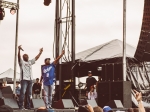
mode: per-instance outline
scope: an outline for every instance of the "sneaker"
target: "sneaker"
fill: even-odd
[[[21,107],[18,108],[21,110],[27,110],[25,108]]]
[[[31,107],[28,107],[25,109],[30,110],[31,110]]]
[[[49,109],[49,106],[46,106],[46,109]]]
[[[53,109],[51,108],[53,107],[49,106],[50,109]]]

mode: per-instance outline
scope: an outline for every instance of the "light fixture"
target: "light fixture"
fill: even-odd
[[[51,2],[51,0],[44,0],[44,4],[45,6],[49,6],[49,5]]]
[[[3,20],[4,16],[5,16],[5,12],[3,8],[0,7],[0,20]]]
[[[97,67],[98,72],[99,71],[102,71],[102,67]]]
[[[79,89],[80,88],[84,85],[83,84],[81,81],[78,85]]]
[[[10,13],[13,15],[16,13],[16,9],[12,8],[11,7]]]

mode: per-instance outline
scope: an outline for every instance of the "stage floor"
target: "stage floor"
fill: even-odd
[[[48,109],[48,112],[75,112],[75,110],[73,109]],[[17,109],[19,110],[13,110],[13,112],[36,112],[36,110],[21,110]]]

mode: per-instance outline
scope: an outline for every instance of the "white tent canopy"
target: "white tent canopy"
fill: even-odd
[[[0,79],[9,80],[9,81],[14,79],[14,70],[11,68],[8,69],[8,70],[0,74]],[[19,81],[20,78],[20,74],[16,72],[16,81]]]
[[[123,56],[122,50],[123,50],[122,46],[123,48],[123,42],[117,39],[111,41],[97,46],[86,50],[78,53],[76,55],[76,59],[81,59],[83,61],[98,60],[108,59],[112,58],[121,57]],[[127,57],[134,58],[134,56],[136,48],[128,44],[126,44],[126,53]]]

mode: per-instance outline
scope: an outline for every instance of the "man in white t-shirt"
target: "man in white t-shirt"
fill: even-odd
[[[23,60],[21,59],[20,50],[24,51],[23,50],[21,47],[21,46],[22,45],[18,46],[18,60],[20,68],[20,77],[21,83],[20,81],[21,87],[21,88],[19,100],[19,107],[20,109],[24,109],[23,104],[25,96],[25,92],[27,96],[26,102],[27,102],[26,108],[29,109],[31,109],[30,104],[30,100],[32,93],[32,82],[33,78],[32,71],[32,65],[36,63],[34,62],[39,58],[43,51],[43,48],[41,48],[39,53],[36,57],[31,60],[29,60],[29,58],[27,54],[24,54],[23,56]]]

